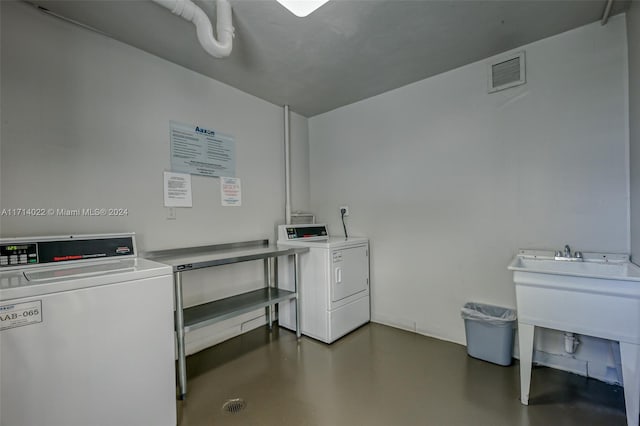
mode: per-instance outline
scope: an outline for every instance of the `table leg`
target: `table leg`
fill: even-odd
[[[265,282],[270,290],[272,286],[272,269],[271,258],[264,258],[264,266]],[[268,319],[268,326],[269,330],[272,330],[273,322],[273,315],[274,305],[269,305],[266,307]]]
[[[272,287],[277,288],[279,287],[278,264],[278,257],[273,257],[272,260],[272,275],[273,273],[272,282]],[[276,318],[280,323],[279,318],[279,306],[280,305],[276,304],[272,306],[271,311],[272,321],[276,321]]]
[[[300,271],[299,262],[299,254],[295,252],[294,257],[294,291],[298,294],[295,300],[296,322],[296,335],[299,340],[301,337],[301,330],[300,297],[300,286],[299,275]]]
[[[533,350],[534,334],[535,326],[519,322],[518,325],[519,344],[520,360],[520,371],[521,393],[521,403],[528,406],[529,399],[531,376]]]
[[[640,345],[622,342],[620,342],[620,349],[622,370],[627,421],[627,426],[638,426],[640,421]]]
[[[177,337],[177,344],[178,358],[177,362],[178,372],[179,397],[182,401],[185,398],[187,390],[186,377],[186,363],[185,340],[182,291],[182,281],[181,272],[175,272],[174,277],[175,307],[175,326]]]

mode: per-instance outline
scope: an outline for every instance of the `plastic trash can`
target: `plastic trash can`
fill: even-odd
[[[464,320],[467,344],[467,351],[469,356],[504,366],[510,365],[512,361],[514,333],[514,328],[517,316],[515,310],[496,306],[470,302],[465,304],[461,311],[461,315]]]

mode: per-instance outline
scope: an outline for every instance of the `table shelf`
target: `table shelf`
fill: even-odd
[[[262,308],[266,308],[271,329],[274,306],[281,302],[293,299],[296,303],[296,336],[300,338],[298,291],[299,254],[309,251],[307,247],[281,247],[270,244],[267,239],[236,243],[172,249],[145,253],[145,258],[169,265],[173,268],[174,276],[175,310],[175,326],[177,339],[178,365],[178,383],[181,400],[186,396],[186,364],[185,333]],[[265,264],[265,287],[233,296],[204,303],[187,308],[183,307],[182,282],[182,274],[193,270],[256,260],[263,260]],[[277,282],[271,284],[272,260],[282,256],[294,256],[294,291],[279,289]]]
[[[269,306],[285,301],[297,298],[297,293],[290,291],[271,287],[267,287],[244,293],[234,296],[209,302],[184,309],[184,327],[186,333],[251,311]]]

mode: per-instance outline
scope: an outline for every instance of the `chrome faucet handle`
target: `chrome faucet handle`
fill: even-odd
[[[563,256],[561,251],[559,250],[558,249],[555,253],[555,257],[561,257]]]
[[[574,254],[575,258],[579,259],[583,259],[583,255],[581,251],[576,251]]]

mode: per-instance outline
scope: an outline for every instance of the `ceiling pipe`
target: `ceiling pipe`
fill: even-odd
[[[284,105],[284,145],[285,167],[285,224],[291,224],[291,164],[290,141],[290,118],[289,105]]]
[[[611,11],[613,3],[613,0],[608,0],[604,10],[603,15],[601,19],[601,25],[606,25],[608,21]]]
[[[151,0],[154,2],[166,8],[175,14],[194,24],[196,28],[198,40],[206,52],[212,56],[218,58],[228,57],[231,52],[234,29],[232,23],[232,16],[230,4],[228,0],[216,0],[216,4],[217,20],[216,24],[217,34],[217,40],[213,35],[213,28],[210,20],[201,8],[196,5],[190,0]]]

